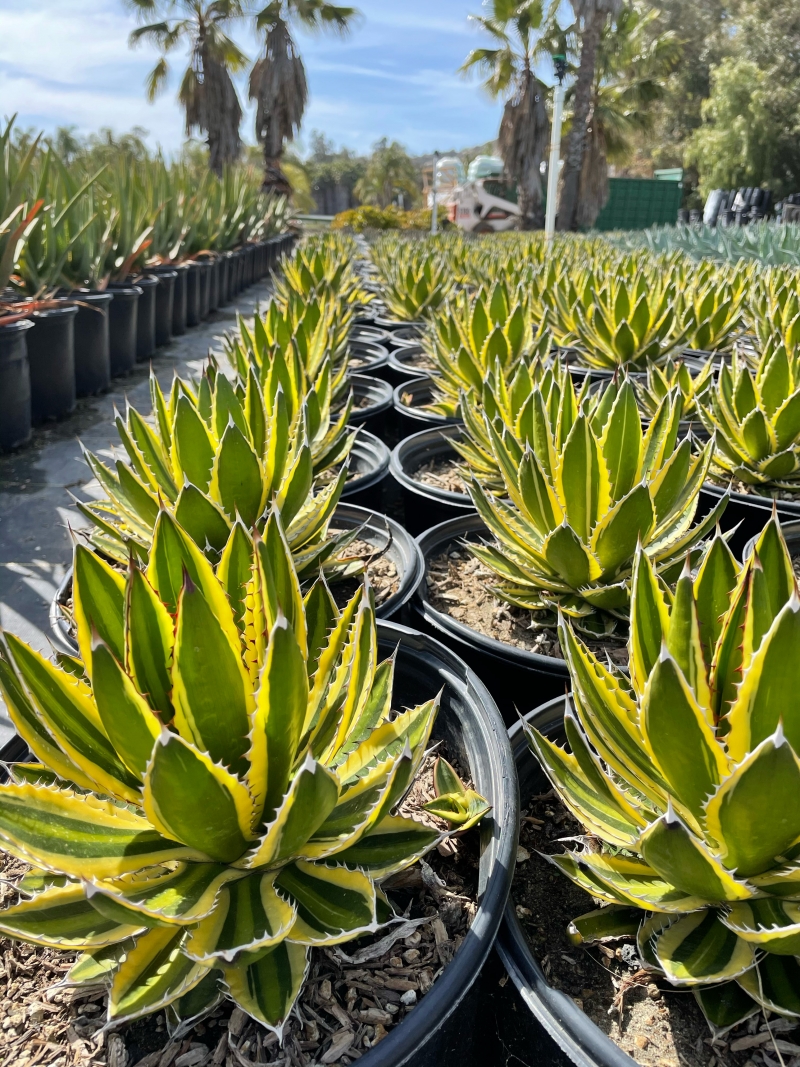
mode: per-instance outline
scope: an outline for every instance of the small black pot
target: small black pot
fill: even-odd
[[[434,381],[428,376],[414,379],[394,388],[394,404],[397,420],[398,430],[402,436],[408,436],[426,427],[442,427],[450,425],[461,425],[461,419],[450,418],[422,410],[423,406],[432,402],[434,393]]]
[[[416,324],[408,324],[402,325],[398,328],[393,330],[390,337],[392,344],[396,347],[406,347],[419,345],[427,326],[421,322]]]
[[[355,403],[367,401],[369,406],[353,406],[349,420],[350,424],[363,426],[367,430],[384,440],[390,429],[389,424],[394,413],[392,390],[391,386],[380,379],[360,374],[352,374],[349,379],[351,385]]]
[[[418,339],[427,327],[427,323],[420,321],[402,321],[389,318],[382,314],[375,314],[372,322],[377,326],[388,331],[390,335],[391,340],[398,331],[406,331],[406,337],[410,331],[416,330]]]
[[[209,293],[209,311],[213,312],[217,310],[220,304],[220,275],[221,261],[219,257],[215,256],[211,261],[211,267]]]
[[[0,322],[0,451],[10,450],[26,444],[31,438],[31,388],[26,339],[28,332],[34,328],[34,322],[28,318],[4,325]]]
[[[208,317],[210,310],[211,277],[213,266],[212,261],[206,257],[197,261],[200,268],[200,317],[203,321]]]
[[[389,517],[374,511],[349,504],[338,504],[331,525],[332,529],[359,529],[358,538],[374,546],[377,554],[384,555],[395,565],[400,581],[398,590],[376,607],[377,618],[405,621],[408,614],[408,606],[423,566],[422,555],[416,542],[402,526]]]
[[[389,355],[387,367],[387,377],[396,385],[404,385],[423,376],[432,376],[435,372],[433,368],[431,359],[419,344],[393,348]]]
[[[219,307],[226,306],[230,301],[230,270],[231,252],[224,252],[220,254],[219,263]]]
[[[34,425],[46,420],[64,418],[74,410],[76,403],[74,338],[74,324],[78,309],[73,303],[64,306],[36,311],[30,315],[35,327],[27,335],[28,364],[30,369],[31,415]]]
[[[201,280],[203,273],[202,264],[198,261],[191,261],[188,265],[186,315],[186,327],[192,327],[198,325],[202,317],[202,285]]]
[[[109,307],[110,359],[111,378],[126,375],[136,366],[138,306],[143,290],[137,285],[110,284],[107,289],[115,296]]]
[[[415,624],[431,633],[462,657],[489,687],[505,720],[509,725],[516,721],[519,713],[527,712],[533,699],[550,698],[562,694],[569,683],[569,675],[565,661],[514,647],[482,634],[433,607],[428,598],[427,587],[428,560],[447,552],[462,549],[463,541],[481,541],[491,536],[480,517],[476,514],[445,522],[427,531],[417,539],[425,561],[425,569],[416,591],[413,604]]]
[[[527,1044],[531,1063],[544,1063],[567,1067],[635,1067],[635,1061],[610,1040],[566,994],[553,988],[543,974],[515,912],[513,901],[509,898],[497,946],[498,952],[523,1002],[516,1013],[522,1026],[527,1016]],[[519,783],[520,798],[523,803],[533,794],[548,791],[550,783],[528,746],[521,725],[518,721],[509,732]],[[563,694],[540,706],[525,716],[526,720],[557,744],[565,744],[564,722],[565,700]]]
[[[393,450],[390,462],[390,472],[401,487],[406,528],[415,536],[446,521],[461,518],[476,512],[469,493],[452,492],[426,484],[413,478],[415,471],[425,463],[438,458],[459,459],[458,454],[449,442],[463,434],[459,427],[445,427],[441,429],[423,430],[404,439]]]
[[[351,343],[358,342],[370,344],[386,345],[389,340],[389,331],[379,328],[370,322],[366,322],[356,319],[350,331],[349,339]]]
[[[388,364],[389,352],[385,345],[373,342],[359,341],[350,341],[349,346],[349,355],[348,366],[351,373],[367,374],[382,378],[386,377],[383,372]]]
[[[731,492],[728,504],[720,522],[721,529],[726,532],[738,526],[728,543],[735,555],[740,556],[748,542],[759,535],[771,516],[774,504],[781,521],[800,520],[800,498],[797,502],[776,499],[738,492]],[[701,490],[697,514],[699,519],[711,510],[725,493],[724,489],[706,481]]]
[[[173,301],[172,336],[181,336],[185,333],[187,328],[189,275],[190,268],[188,263],[171,264],[171,269],[175,270],[177,274],[175,284]]]
[[[176,285],[179,275],[177,269],[159,268],[152,272],[159,282],[156,291],[156,306],[155,335],[156,345],[160,347],[171,342],[173,334],[173,323]]]
[[[159,279],[151,274],[136,278],[135,285],[143,291],[137,306],[137,325],[136,358],[137,362],[143,362],[151,359],[155,352],[157,342],[156,337],[156,313],[157,293],[159,286]]]
[[[348,503],[383,512],[383,487],[389,470],[390,454],[385,444],[377,437],[365,430],[360,430],[350,454],[350,476],[345,484],[341,498]]]
[[[77,397],[99,394],[110,387],[110,347],[109,308],[114,298],[113,293],[77,290],[68,295],[77,303],[77,313],[74,322],[75,376]]]

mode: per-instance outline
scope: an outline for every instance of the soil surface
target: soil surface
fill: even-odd
[[[552,854],[566,851],[562,840],[584,831],[551,791],[529,798],[524,810],[512,894],[515,909],[533,952],[551,986],[568,994],[599,1028],[638,1063],[651,1067],[795,1067],[800,1061],[800,1032],[793,1034],[799,1023],[772,1016],[770,1035],[762,1015],[756,1015],[716,1040],[692,994],[673,990],[641,966],[633,939],[620,939],[596,945],[573,946],[565,936],[568,923],[577,916],[600,905],[536,853]]]
[[[358,559],[365,564],[367,575],[375,593],[376,607],[396,593],[400,586],[401,577],[398,573],[396,564],[382,550],[363,540],[354,540],[345,550],[345,557]],[[331,592],[339,609],[343,609],[355,593],[362,579],[356,578],[331,583]]]
[[[429,461],[416,468],[410,475],[414,480],[441,490],[468,495],[467,487],[460,472],[462,463],[458,458],[437,458]]]
[[[414,353],[406,357],[402,348],[396,351],[396,357],[403,366],[409,369],[419,370],[420,375],[433,373],[437,372],[438,367],[434,359],[424,351]]]
[[[546,627],[534,626],[534,613],[506,604],[492,593],[490,587],[498,581],[498,577],[466,550],[452,547],[447,551],[429,560],[426,579],[429,599],[433,607],[486,636],[523,650],[564,660],[556,630]],[[584,644],[603,658],[608,654],[614,663],[625,667],[628,661],[627,647],[623,641],[596,641],[584,639]]]
[[[746,495],[760,498],[769,501],[773,499],[796,503],[800,503],[800,483],[796,491],[780,489],[767,490],[758,486],[743,483],[737,480],[727,482],[709,475],[709,481],[718,486]]]
[[[402,920],[356,941],[328,949],[313,949],[308,980],[288,1024],[282,1049],[276,1037],[226,1000],[182,1037],[172,1041],[162,1012],[104,1033],[107,999],[105,987],[57,987],[76,958],[76,952],[61,952],[0,938],[0,1060],[4,1067],[255,1067],[259,1064],[305,1067],[354,1063],[409,1014],[455,956],[477,911],[479,834],[473,830],[461,837],[447,839],[425,859],[382,885]],[[433,796],[434,756],[429,753],[401,810],[445,830],[446,825],[418,808]],[[0,904],[6,906],[18,900],[14,885],[29,867],[0,851]]]

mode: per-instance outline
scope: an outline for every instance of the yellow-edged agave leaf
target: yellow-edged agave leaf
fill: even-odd
[[[208,1013],[221,1003],[224,997],[222,986],[223,975],[219,968],[210,969],[198,984],[168,1005],[166,1012],[171,1027],[190,1026],[206,1017]]]
[[[546,857],[547,861],[553,864],[559,871],[592,896],[607,903],[620,904],[627,906],[640,903],[616,891],[611,885],[607,884],[593,872],[590,868],[583,866],[577,861],[576,854],[567,853],[559,855],[550,855]]]
[[[601,942],[627,936],[635,936],[640,928],[641,914],[639,909],[623,905],[612,905],[591,911],[572,920],[567,928],[567,935],[571,943],[576,946],[588,943]]]
[[[241,521],[237,521],[233,526],[229,537],[225,545],[217,570],[217,576],[225,591],[233,609],[235,621],[240,631],[244,629],[246,587],[251,579],[253,568],[253,544],[252,539]]]
[[[91,652],[92,691],[100,718],[109,739],[131,773],[143,780],[146,768],[151,756],[154,744],[160,733],[161,725],[157,717],[144,698],[136,689],[130,678],[123,670],[109,648],[98,638],[93,644]]]
[[[274,817],[267,826],[265,832],[251,852],[239,862],[241,866],[251,868],[277,866],[294,855],[304,855],[304,845],[324,821],[335,806],[339,795],[339,782],[337,776],[312,758],[309,754],[292,781],[286,794],[279,803]]]
[[[732,771],[710,798],[706,806],[706,823],[710,834],[720,845],[722,862],[741,877],[759,874],[781,863],[780,858],[800,836],[800,810],[791,800],[800,786],[800,763],[785,737],[780,723],[774,734],[763,741]]]
[[[34,944],[63,949],[83,949],[96,948],[115,943],[143,932],[146,923],[126,922],[104,916],[91,905],[80,885],[48,888],[39,893],[31,900],[23,901],[0,912],[0,931],[8,936]]]
[[[232,999],[249,1015],[263,1025],[281,1035],[288,1016],[304,984],[308,969],[308,951],[305,946],[284,940],[273,948],[257,955],[253,961],[247,959],[223,966],[224,983]]]
[[[354,869],[364,869],[374,878],[382,879],[408,866],[438,843],[443,835],[412,819],[396,816],[386,816],[354,845],[336,854],[335,861]]]
[[[252,527],[260,515],[266,503],[263,474],[259,460],[247,438],[237,426],[230,422],[222,436],[219,450],[215,457],[210,489],[213,497],[219,501],[232,522],[239,514],[247,527]]]
[[[710,726],[714,726],[713,717],[710,713],[711,695],[703,653],[698,612],[696,607],[690,563],[688,558],[683,572],[677,583],[671,611],[666,646],[694,695]]]
[[[242,952],[250,953],[273,946],[285,938],[295,924],[296,908],[275,890],[275,872],[264,873],[256,871],[228,884],[221,892],[212,913],[193,928],[185,945],[185,952],[192,958],[201,962],[216,960],[231,962]]]
[[[637,849],[646,861],[666,879],[687,893],[709,901],[737,901],[746,900],[754,894],[746,883],[738,881],[726,870],[701,839],[695,836],[669,807],[667,813],[650,824],[637,842]]]
[[[382,723],[363,741],[354,748],[337,766],[337,772],[341,781],[346,784],[350,782],[376,760],[382,760],[392,753],[399,754],[407,741],[416,754],[423,752],[431,732],[439,704],[439,696],[436,699],[397,715],[394,719]]]
[[[203,860],[205,855],[164,837],[144,818],[118,803],[88,795],[29,785],[5,785],[0,788],[0,839],[8,851],[35,866],[57,871],[76,877],[113,877],[148,866],[179,860]]]
[[[137,939],[135,947],[128,953],[115,972],[109,995],[109,1019],[117,1021],[136,1018],[157,1010],[187,992],[201,981],[210,965],[192,961],[182,950],[187,934],[181,927],[170,926],[149,930]]]
[[[581,870],[588,871],[618,899],[630,903],[637,903],[644,908],[658,912],[685,912],[702,908],[708,901],[693,894],[689,894],[675,886],[652,867],[635,857],[614,856],[603,853],[584,852],[575,858]]]
[[[783,1016],[800,1017],[800,963],[796,957],[767,954],[750,970],[738,978],[739,983],[749,996],[764,1008]]]
[[[240,877],[239,872],[222,864],[192,862],[134,872],[116,879],[92,880],[85,883],[91,890],[95,900],[98,894],[117,901],[131,911],[138,912],[145,918],[151,918],[161,922],[188,925],[206,917],[213,911],[219,892],[226,883]]]
[[[760,1006],[747,994],[737,980],[712,986],[693,989],[693,993],[707,1020],[716,1031],[725,1031],[749,1018],[760,1010]]]
[[[145,777],[142,803],[149,820],[167,836],[181,841],[210,858],[229,863],[237,859],[246,851],[253,839],[254,806],[252,797],[245,786],[238,778],[183,738],[164,730],[155,746]],[[208,814],[201,822],[197,817],[198,809]]]
[[[97,790],[130,802],[139,795],[140,782],[122,763],[105,732],[87,686],[55,667],[14,635],[8,634],[7,639],[15,664],[26,684],[41,718],[60,747]]]
[[[755,959],[754,947],[740,938],[721,922],[713,910],[703,910],[681,917],[655,938],[654,952],[668,980],[677,986],[712,984],[738,978],[753,966]]]
[[[81,954],[67,973],[65,982],[77,985],[92,985],[99,984],[108,980],[128,953],[135,945],[134,938],[126,941],[117,942],[113,944]]]
[[[123,611],[125,584],[124,576],[82,545],[76,545],[73,566],[73,608],[79,646],[83,660],[87,664],[91,662],[92,632],[95,631],[120,662],[124,661]]]
[[[124,663],[139,693],[145,697],[153,710],[160,713],[164,722],[169,722],[173,717],[171,670],[174,644],[174,623],[168,611],[143,573],[136,567],[131,567],[126,594],[125,632],[126,652]]]
[[[298,860],[282,869],[276,880],[277,887],[288,896],[297,909],[297,917],[290,933],[291,941],[306,945],[339,943],[376,929],[376,912],[375,889],[372,880],[362,871]]]
[[[735,904],[726,912],[720,915],[721,921],[743,939],[776,955],[796,956],[800,950],[800,906],[794,902],[763,898]]]
[[[629,642],[631,675],[638,690],[642,691],[659,657],[669,628],[669,611],[664,589],[659,582],[653,565],[646,553],[638,553],[633,574],[631,601],[632,605]]]
[[[700,628],[700,635],[706,667],[710,668],[713,660],[713,653],[722,631],[724,618],[728,610],[731,594],[735,587],[740,568],[724,538],[718,533],[713,539],[700,565],[694,583],[695,604]]]
[[[31,867],[17,883],[16,888],[18,893],[22,896],[33,896],[51,887],[61,887],[74,880],[64,875]]]

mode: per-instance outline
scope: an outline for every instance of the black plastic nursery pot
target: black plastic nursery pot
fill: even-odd
[[[386,378],[385,370],[389,359],[389,352],[385,345],[374,342],[351,340],[349,344],[349,354],[348,367],[352,373],[366,374],[381,378]]]
[[[434,367],[432,359],[419,344],[415,344],[392,349],[389,354],[387,366],[387,378],[397,385],[403,385],[422,376],[429,376],[434,373]]]
[[[393,330],[390,336],[392,344],[396,347],[404,347],[415,346],[419,344],[425,331],[426,327],[426,323],[415,323],[411,324],[405,324]]]
[[[105,291],[73,290],[67,296],[78,306],[74,322],[74,355],[76,394],[81,397],[99,394],[110,387],[110,352],[109,309],[114,294]]]
[[[471,778],[475,789],[488,799],[493,809],[481,824],[477,913],[455,956],[407,1018],[358,1061],[370,1067],[494,1067],[484,1049],[496,1047],[497,1036],[487,1033],[483,974],[506,907],[516,856],[519,816],[518,793],[509,740],[491,695],[471,670],[448,649],[430,637],[393,622],[378,621],[378,651],[380,659],[396,655],[394,690],[395,707],[414,707],[441,691],[440,709],[432,733],[432,743],[442,742]],[[9,762],[30,759],[26,744],[15,736],[0,752],[0,761]]]
[[[219,263],[219,307],[226,306],[230,301],[230,267],[232,255],[230,252],[224,252],[220,254]]]
[[[796,501],[775,499],[768,497],[738,492],[730,492],[728,503],[719,525],[724,533],[737,527],[729,541],[730,546],[735,555],[740,556],[746,545],[761,532],[771,516],[774,504],[781,521],[800,520],[800,498]],[[723,488],[706,481],[701,490],[697,513],[699,518],[707,514],[727,491]]]
[[[331,529],[342,530],[358,529],[358,539],[372,545],[377,556],[385,557],[395,565],[399,581],[398,589],[375,607],[377,618],[407,621],[409,604],[418,582],[423,565],[422,555],[415,540],[401,525],[388,516],[366,508],[340,503],[337,507],[331,523]]]
[[[30,371],[31,417],[34,425],[50,419],[62,419],[74,410],[76,403],[74,325],[78,307],[71,303],[63,306],[35,311],[30,315],[35,327],[27,335],[28,362]]]
[[[182,336],[186,331],[187,327],[189,275],[190,268],[188,263],[172,264],[171,268],[178,274],[175,283],[173,300],[172,331],[172,336]]]
[[[201,320],[205,320],[208,316],[210,312],[210,299],[212,264],[210,259],[204,258],[197,261],[200,268],[199,282],[200,296],[200,306],[199,313]]]
[[[373,344],[386,345],[390,338],[389,331],[376,326],[371,322],[366,322],[357,317],[351,328],[349,337],[351,342],[362,342],[368,344]]]
[[[531,948],[515,912],[513,899],[508,899],[497,945],[498,953],[522,1001],[522,1010],[515,1012],[517,1024],[523,1026],[526,1014],[528,1019],[526,1045],[530,1062],[565,1067],[635,1067],[635,1061],[610,1040],[570,997],[549,984]],[[545,793],[551,785],[528,746],[521,725],[518,721],[509,732],[519,784],[519,794],[522,804],[533,794]],[[563,721],[566,699],[561,695],[541,705],[526,715],[525,719],[556,743],[563,744],[565,740]]]
[[[197,261],[191,261],[188,265],[186,306],[186,327],[192,327],[198,325],[202,316],[202,295],[201,290],[202,286],[201,279],[203,272],[202,264]]]
[[[28,442],[31,436],[31,388],[26,337],[35,325],[29,318],[4,325],[0,319],[0,452],[20,447]]]
[[[453,439],[461,436],[462,432],[456,425],[437,429],[423,430],[406,438],[397,445],[391,454],[390,472],[401,488],[406,528],[415,536],[434,526],[475,513],[474,505],[468,493],[454,492],[429,485],[414,478],[414,474],[422,466],[430,461],[460,458],[451,443]]]
[[[137,362],[143,362],[152,358],[156,348],[156,311],[157,293],[159,286],[158,278],[151,275],[146,275],[136,279],[135,285],[143,291],[137,307],[136,358]]]
[[[211,266],[209,292],[209,311],[213,312],[218,309],[220,302],[220,270],[221,262],[218,256],[215,255],[211,262]]]
[[[407,436],[426,427],[443,427],[449,425],[461,425],[461,419],[450,418],[424,410],[425,406],[433,402],[434,392],[434,380],[428,376],[417,378],[396,386],[394,390],[394,405],[398,430],[402,436]]]
[[[159,347],[170,343],[173,335],[173,322],[176,284],[179,276],[178,271],[173,269],[162,269],[153,272],[158,282],[156,290],[155,313],[155,338],[156,346]]]
[[[417,539],[425,564],[412,604],[412,622],[436,637],[461,656],[489,688],[506,722],[510,725],[530,709],[534,701],[561,695],[569,684],[569,673],[564,660],[524,650],[482,634],[434,607],[428,597],[427,574],[430,561],[444,553],[463,551],[463,542],[487,540],[492,537],[477,513],[444,522],[420,535]]]
[[[384,438],[389,430],[389,424],[394,414],[392,388],[388,383],[380,379],[363,374],[351,374],[349,380],[353,392],[354,403],[349,420],[350,424],[362,426],[370,432]]]
[[[126,375],[135,367],[137,354],[138,304],[143,291],[138,285],[110,284],[107,289],[115,296],[109,307],[110,361],[111,378]]]
[[[389,450],[381,440],[363,428],[358,434],[350,454],[350,475],[347,480],[341,497],[343,501],[363,507],[382,511],[384,482],[388,474],[390,459]]]
[[[382,314],[375,314],[372,319],[372,323],[380,328],[389,331],[390,340],[393,341],[398,331],[405,331],[404,336],[408,337],[411,332],[416,331],[417,341],[426,328],[428,324],[422,321],[404,321],[392,319]]]

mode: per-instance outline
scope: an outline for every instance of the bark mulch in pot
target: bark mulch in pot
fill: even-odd
[[[437,458],[428,461],[415,469],[409,476],[414,480],[432,487],[449,492],[467,494],[468,490],[460,471],[461,461],[455,458]]]
[[[792,1035],[799,1022],[772,1017],[771,1036],[761,1015],[754,1016],[716,1040],[691,992],[674,990],[642,967],[632,938],[574,947],[565,934],[569,921],[601,904],[571,882],[541,856],[565,851],[564,839],[585,833],[551,790],[528,798],[523,811],[516,870],[512,887],[512,901],[524,931],[550,985],[566,993],[611,1040],[643,1067],[788,1067],[800,1063],[800,1033]]]
[[[395,563],[373,544],[362,540],[355,540],[349,544],[345,550],[345,555],[362,561],[366,566],[366,572],[375,595],[376,606],[380,605],[397,592],[400,585],[400,577]],[[331,582],[330,587],[333,598],[340,610],[344,608],[355,593],[361,582],[361,578],[349,578],[342,581]]]
[[[170,1039],[163,1011],[103,1033],[107,1003],[105,987],[57,987],[78,955],[0,939],[0,1061],[4,1067],[256,1067],[257,1063],[296,1067],[355,1063],[406,1017],[431,987],[458,950],[477,911],[479,834],[472,830],[461,838],[450,838],[424,860],[383,884],[401,921],[351,943],[312,951],[309,978],[287,1026],[283,1048],[276,1037],[226,1000],[177,1040]],[[418,808],[433,796],[433,754],[427,754],[412,790],[399,810],[446,830],[446,825]],[[0,905],[7,906],[17,901],[14,885],[29,866],[0,852]]]
[[[564,658],[555,629],[532,627],[532,613],[507,604],[493,594],[490,587],[498,581],[498,577],[471,555],[468,550],[453,548],[428,561],[426,580],[429,600],[434,608],[486,636],[526,651],[559,659]],[[594,651],[609,655],[614,663],[623,666],[627,665],[627,647],[623,641],[597,641],[585,639],[586,645]]]

